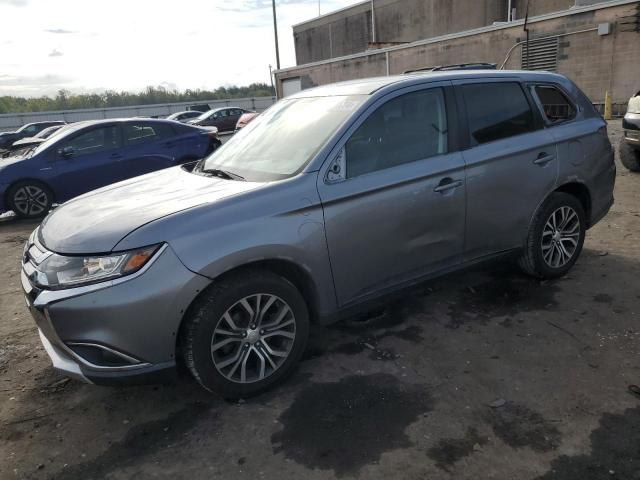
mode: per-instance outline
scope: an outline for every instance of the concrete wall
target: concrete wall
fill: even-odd
[[[455,33],[489,25],[497,21],[506,21],[509,0],[375,0],[376,42],[412,42],[451,33]],[[308,63],[366,51],[372,39],[371,18],[371,1],[366,1],[294,26],[293,31],[296,54],[296,63],[300,65]],[[588,5],[605,1],[606,0],[529,0],[529,17],[570,9],[575,5]],[[511,0],[511,7],[516,9],[516,19],[524,18],[527,0]]]
[[[453,32],[457,32],[491,24],[495,21],[506,21],[506,0],[375,0],[376,42],[409,42]],[[293,27],[293,31],[296,54],[296,61],[298,65],[365,51],[372,38],[370,2],[365,2],[333,14],[329,14]]]
[[[614,25],[611,35],[600,36],[594,31],[560,37],[557,71],[570,77],[581,87],[594,103],[603,101],[606,90],[610,90],[615,103],[626,103],[631,95],[640,89],[640,33],[625,23],[633,16],[640,13],[640,1],[622,5],[612,6],[550,18],[532,19],[530,26],[531,39],[596,28],[599,23],[610,22]],[[277,89],[282,78],[301,77],[303,88],[350,79],[385,75],[401,73],[407,70],[433,65],[483,61],[501,64],[511,47],[524,38],[522,23],[511,26],[487,28],[480,32],[468,32],[458,38],[430,40],[423,44],[389,48],[376,53],[359,55],[355,58],[339,59],[315,65],[295,67],[276,72]],[[521,68],[521,47],[515,47],[505,67],[515,69]]]

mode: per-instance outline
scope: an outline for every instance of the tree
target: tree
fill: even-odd
[[[130,106],[151,104],[241,98],[276,95],[271,86],[265,83],[253,83],[247,86],[237,86],[219,87],[213,90],[188,89],[184,91],[170,90],[163,86],[149,86],[143,91],[138,93],[108,90],[102,93],[84,94],[73,94],[67,90],[61,89],[54,98],[46,96],[28,98],[12,96],[0,96],[0,114],[7,113],[18,113],[47,111]]]

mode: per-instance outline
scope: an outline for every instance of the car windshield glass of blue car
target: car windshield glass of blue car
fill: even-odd
[[[248,181],[272,181],[287,178],[300,172],[338,128],[363,104],[368,96],[362,95],[314,97],[283,99],[263,113],[237,133],[210,156],[204,160],[194,173],[218,170],[234,173]]]

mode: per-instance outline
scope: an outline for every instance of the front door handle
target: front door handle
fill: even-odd
[[[543,152],[538,155],[538,157],[532,162],[535,164],[541,166],[543,166],[555,159],[555,155]]]
[[[441,193],[460,187],[462,184],[462,180],[454,180],[448,177],[446,177],[440,181],[438,185],[434,188],[434,192]]]

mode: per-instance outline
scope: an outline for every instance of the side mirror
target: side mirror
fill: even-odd
[[[64,158],[71,158],[75,153],[75,149],[71,146],[66,146],[66,147],[59,149],[58,152],[59,155]]]

